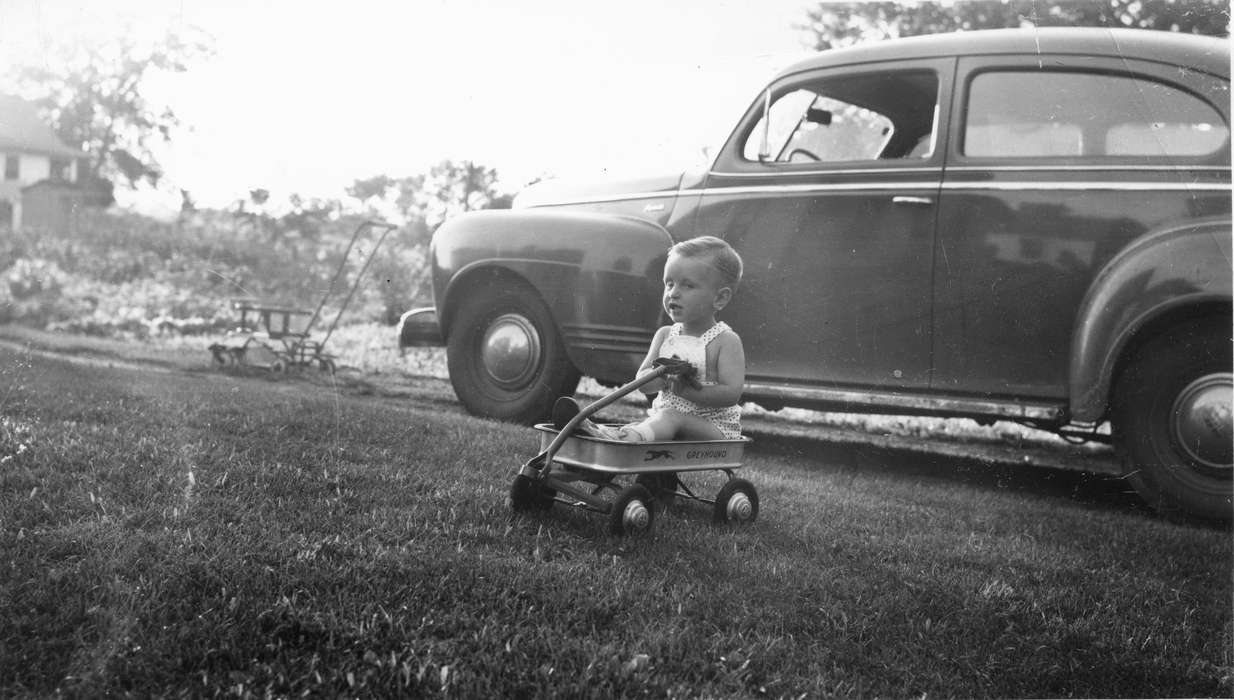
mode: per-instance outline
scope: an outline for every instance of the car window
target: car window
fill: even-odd
[[[1193,156],[1214,153],[1226,144],[1230,132],[1219,112],[1200,98],[1175,87],[1144,78],[1096,73],[1066,72],[991,71],[977,75],[970,85],[962,149],[965,155],[979,157],[1128,156]]]
[[[874,74],[853,75],[812,81],[791,88],[773,99],[766,122],[761,118],[747,137],[742,156],[749,161],[757,161],[766,141],[766,162],[781,163],[843,162],[886,159],[927,158],[932,155],[938,84],[934,72],[917,70]]]

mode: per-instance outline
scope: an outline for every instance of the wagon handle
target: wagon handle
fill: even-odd
[[[539,464],[538,470],[546,470],[561,447],[581,422],[599,411],[654,380],[669,374],[681,374],[684,368],[676,363],[657,363],[651,370],[619,388],[582,408],[558,433],[544,451],[528,462],[528,466]]]

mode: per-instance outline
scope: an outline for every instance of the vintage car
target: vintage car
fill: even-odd
[[[660,302],[662,266],[671,243],[706,233],[726,238],[744,257],[746,277],[722,317],[744,338],[748,364],[745,400],[771,408],[789,406],[879,414],[915,414],[1015,421],[1077,439],[1101,439],[1106,421],[1129,480],[1146,500],[1163,510],[1228,521],[1232,479],[1230,55],[1228,41],[1157,31],[1062,28],[969,32],[881,42],[822,52],[782,71],[751,103],[706,171],[610,183],[545,182],[520,193],[512,210],[469,213],[446,222],[431,243],[435,313],[428,335],[446,342],[450,380],[465,407],[476,414],[529,423],[545,415],[556,395],[572,393],[581,374],[614,384],[631,378],[664,314]],[[417,333],[405,329],[402,343],[415,343]]]

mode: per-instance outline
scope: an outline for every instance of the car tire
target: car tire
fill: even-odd
[[[1177,325],[1147,341],[1135,352],[1117,378],[1113,394],[1112,432],[1126,477],[1145,501],[1161,513],[1229,522],[1234,508],[1234,466],[1232,458],[1231,396],[1234,392],[1229,319],[1203,319]]]
[[[527,424],[547,418],[556,397],[573,394],[580,376],[568,357],[549,310],[534,291],[523,285],[491,280],[469,293],[461,302],[451,322],[447,344],[447,365],[450,379],[456,394],[468,411],[476,415]]]

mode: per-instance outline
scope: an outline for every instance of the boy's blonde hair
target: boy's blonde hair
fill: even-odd
[[[712,267],[720,273],[723,285],[735,290],[741,280],[743,272],[743,265],[741,257],[727,242],[714,236],[702,236],[679,242],[671,247],[668,253],[692,258],[709,257]]]

